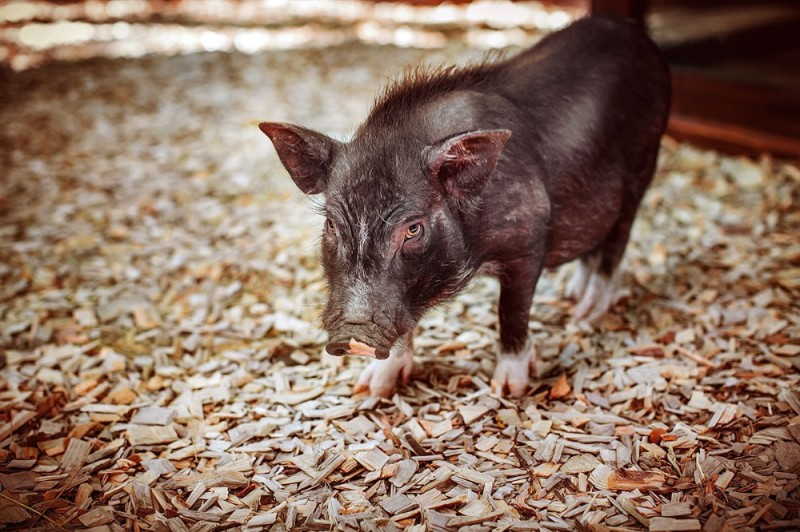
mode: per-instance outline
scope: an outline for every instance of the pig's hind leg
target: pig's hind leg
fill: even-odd
[[[616,265],[611,271],[597,267],[602,258],[602,253],[594,253],[590,255],[582,257],[577,266],[575,273],[567,287],[567,296],[576,300],[577,304],[574,311],[575,319],[586,319],[591,322],[606,313],[616,302],[619,285],[619,277]]]
[[[383,360],[374,359],[361,373],[352,392],[357,393],[368,390],[371,396],[391,398],[400,380],[407,385],[413,365],[413,334],[408,332],[390,351],[390,356]]]
[[[574,275],[567,286],[566,295],[578,302],[574,311],[576,319],[596,320],[608,311],[617,301],[619,286],[619,266],[625,250],[638,207],[655,170],[655,156],[645,166],[624,199],[619,216],[600,246],[580,259]]]

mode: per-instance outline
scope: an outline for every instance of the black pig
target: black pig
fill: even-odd
[[[617,271],[637,209],[652,178],[669,108],[669,75],[656,47],[636,25],[593,15],[545,37],[534,47],[511,58],[462,68],[418,69],[385,90],[351,141],[343,144],[321,133],[283,123],[260,123],[295,183],[305,194],[325,194],[322,261],[331,291],[323,316],[328,353],[369,355],[375,358],[357,382],[356,390],[369,389],[373,395],[391,395],[400,376],[407,381],[412,363],[412,336],[416,324],[426,310],[458,293],[479,271],[498,276],[501,284],[499,303],[499,353],[493,384],[517,396],[525,392],[535,354],[528,337],[528,322],[533,293],[542,269],[580,258],[578,269],[566,290],[577,301],[576,316],[593,318],[606,312],[615,300]]]

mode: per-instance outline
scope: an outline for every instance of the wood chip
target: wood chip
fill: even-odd
[[[397,463],[397,468],[389,480],[394,486],[399,487],[406,485],[411,479],[418,469],[418,463],[414,460],[403,460]]]
[[[478,405],[465,405],[459,407],[459,411],[465,424],[469,425],[473,423],[485,415],[489,410],[489,408],[484,406]]]
[[[168,443],[178,440],[178,436],[173,426],[156,426],[134,425],[129,425],[126,431],[126,436],[130,444],[134,446],[143,445],[150,445]]]
[[[384,510],[391,515],[393,515],[405,512],[416,506],[416,501],[402,493],[398,493],[385,499],[379,503]]]
[[[661,516],[665,517],[679,517],[686,516],[691,514],[692,510],[691,504],[685,501],[684,502],[672,503],[667,503],[662,506]]]
[[[171,424],[175,420],[176,413],[173,409],[160,407],[143,407],[131,419],[131,424],[150,425],[158,425],[163,426]]]
[[[80,439],[71,439],[64,455],[61,461],[61,467],[66,471],[74,470],[83,466],[88,456],[91,447],[91,443]]]
[[[111,523],[115,517],[115,513],[112,508],[104,506],[90,511],[79,517],[79,521],[86,527],[93,527]]]
[[[546,477],[550,477],[555,473],[561,468],[561,464],[550,462],[546,462],[533,467],[533,473],[535,476]]]
[[[358,452],[354,457],[358,462],[372,471],[380,470],[389,458],[387,455],[377,448],[369,451]]]
[[[600,463],[599,460],[592,455],[586,454],[571,456],[561,467],[561,471],[567,474],[585,473],[593,471]]]
[[[567,396],[571,392],[571,388],[567,381],[567,377],[564,373],[553,385],[550,390],[549,395],[550,399],[560,399]]]
[[[491,512],[476,516],[462,516],[454,517],[447,522],[447,526],[455,528],[486,522],[494,519],[505,513],[504,509]]]
[[[677,519],[662,517],[654,517],[650,519],[649,530],[652,532],[667,532],[690,531],[697,531],[701,530],[701,525],[699,519]]]
[[[734,472],[730,471],[726,471],[725,473],[721,474],[715,482],[715,486],[722,490],[726,490],[734,476],[735,476]]]
[[[641,490],[664,490],[667,476],[659,471],[641,471],[618,469],[607,478],[607,485],[608,489],[629,491],[638,489]]]
[[[11,422],[0,427],[0,441],[4,440],[10,436],[14,432],[36,417],[36,412],[24,410],[25,411],[16,412],[13,416]]]
[[[147,460],[142,462],[142,467],[147,471],[153,471],[159,475],[164,475],[175,472],[177,470],[173,463],[168,460],[164,459],[153,459],[151,460]]]

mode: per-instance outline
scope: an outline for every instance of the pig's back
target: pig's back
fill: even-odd
[[[509,128],[512,133],[496,172],[485,193],[487,200],[497,205],[530,211],[532,239],[540,238],[537,220],[547,220],[548,253],[545,261],[547,266],[554,266],[578,257],[603,240],[616,216],[601,214],[618,212],[628,197],[641,197],[653,176],[641,169],[652,166],[666,123],[669,107],[669,73],[653,42],[635,25],[604,17],[590,17],[577,22],[565,30],[546,37],[536,46],[505,62],[493,78],[493,87],[483,87],[487,100],[509,102],[503,112],[494,113],[492,104],[485,107],[484,121],[494,128]],[[481,221],[502,234],[509,229],[504,222],[487,218]],[[548,206],[540,206],[545,195]]]
[[[636,25],[603,16],[592,16],[578,21],[563,31],[546,36],[538,45],[508,61],[497,77],[496,92],[515,104],[523,121],[511,125],[530,140],[535,139],[551,159],[560,153],[574,160],[576,153],[587,151],[598,138],[618,136],[643,137],[658,137],[664,131],[669,105],[669,72],[654,43]]]

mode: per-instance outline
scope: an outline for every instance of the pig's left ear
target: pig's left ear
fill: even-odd
[[[265,122],[259,124],[259,128],[271,139],[281,161],[298,187],[306,194],[315,194],[323,192],[327,186],[329,166],[335,150],[339,145],[337,141],[321,133],[290,124]]]
[[[429,172],[434,181],[449,195],[457,199],[470,199],[476,196],[482,191],[495,167],[504,146],[511,134],[510,130],[501,129],[497,130],[481,130],[458,135],[445,140],[438,144],[428,147],[425,152]]]

